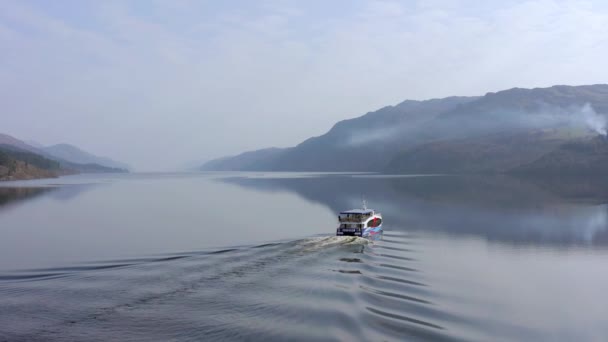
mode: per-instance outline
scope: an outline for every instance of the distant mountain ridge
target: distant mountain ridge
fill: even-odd
[[[341,121],[334,125],[326,134],[308,139],[293,148],[272,148],[246,152],[237,156],[220,158],[205,163],[200,169],[205,170],[283,171],[380,171],[390,158],[381,151],[391,148],[396,148],[412,138],[402,133],[411,131],[412,123],[421,124],[430,120],[446,110],[453,108],[476,99],[476,97],[448,97],[450,98],[421,101],[406,100],[395,106],[388,106],[374,112],[370,112],[360,117]],[[363,155],[367,163],[363,162]]]
[[[46,178],[55,177],[62,173],[61,167],[59,162],[51,160],[37,154],[17,148],[11,145],[4,144],[0,144],[0,180],[14,180],[23,179]]]
[[[6,134],[0,133],[0,145],[11,146],[27,151],[41,154],[41,151],[38,149],[18,139]]]
[[[254,151],[246,152],[234,157],[226,157],[213,160],[204,164],[208,170],[221,171],[258,170],[263,170],[265,166],[274,163],[276,159],[290,149],[286,149],[273,147]]]
[[[106,157],[100,157],[84,151],[75,146],[68,144],[59,144],[41,148],[41,150],[54,157],[74,163],[81,164],[95,164],[111,168],[126,169],[130,168],[127,164],[115,161]]]
[[[9,135],[0,133],[0,180],[25,179],[54,177],[65,174],[78,173],[129,172],[124,168],[107,166],[96,163],[100,158],[69,145],[69,150],[78,152],[80,157],[84,156],[91,159],[87,160],[81,158],[82,163],[71,161],[79,159],[73,156],[68,156],[71,160],[65,159],[47,151],[46,148],[37,148]],[[58,148],[65,152],[65,146]],[[56,152],[57,148],[51,147],[51,150]]]
[[[585,141],[605,131],[608,108],[608,84],[581,86],[557,86],[531,89],[515,88],[475,97],[452,97],[422,101],[407,100],[395,106],[389,106],[353,119],[337,122],[326,134],[308,139],[296,146],[282,149],[277,148],[246,152],[234,157],[225,157],[210,161],[201,166],[201,170],[284,171],[369,171],[399,173],[455,173],[512,172],[532,163],[570,141]]]

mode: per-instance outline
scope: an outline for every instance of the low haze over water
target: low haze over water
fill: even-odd
[[[0,341],[51,341],[55,340],[120,341],[265,340],[494,340],[605,341],[608,337],[608,309],[604,297],[608,284],[608,189],[603,180],[541,179],[519,179],[506,177],[390,176],[367,174],[250,173],[78,175],[49,180],[1,183],[0,197]],[[334,236],[338,211],[358,207],[363,194],[371,207],[383,213],[385,234],[381,241]]]

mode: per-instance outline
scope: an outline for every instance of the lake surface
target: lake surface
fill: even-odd
[[[396,176],[352,174],[263,173],[79,175],[49,180],[0,183],[0,341],[96,341],[305,340],[380,341],[384,340],[493,341],[608,341],[608,307],[605,295],[608,290],[608,187],[605,180],[517,179],[504,177]],[[334,236],[338,211],[359,207],[362,194],[384,217],[385,234],[381,241]]]

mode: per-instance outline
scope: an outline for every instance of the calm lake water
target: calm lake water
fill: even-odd
[[[447,176],[405,177],[353,174],[260,173],[81,175],[49,180],[0,183],[0,341],[98,341],[303,340],[380,341],[384,340],[535,341],[607,341],[608,337],[608,186],[605,180],[519,179],[503,177],[463,177]],[[338,211],[360,206],[361,195],[384,216],[385,237],[380,241],[334,236]]]

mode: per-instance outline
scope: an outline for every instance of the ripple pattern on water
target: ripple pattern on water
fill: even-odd
[[[94,262],[83,265],[17,271],[0,275],[0,341],[59,341],[76,340],[99,341],[118,340],[125,341],[268,340],[337,341],[429,340],[442,341],[479,340],[489,336],[484,330],[484,324],[492,324],[492,329],[517,330],[527,336],[543,337],[522,327],[513,327],[505,323],[472,317],[447,305],[446,298],[453,302],[460,300],[438,290],[437,276],[425,268],[425,241],[400,232],[388,232],[385,240],[371,242],[365,239],[350,237],[322,237],[257,245],[106,262]]]

